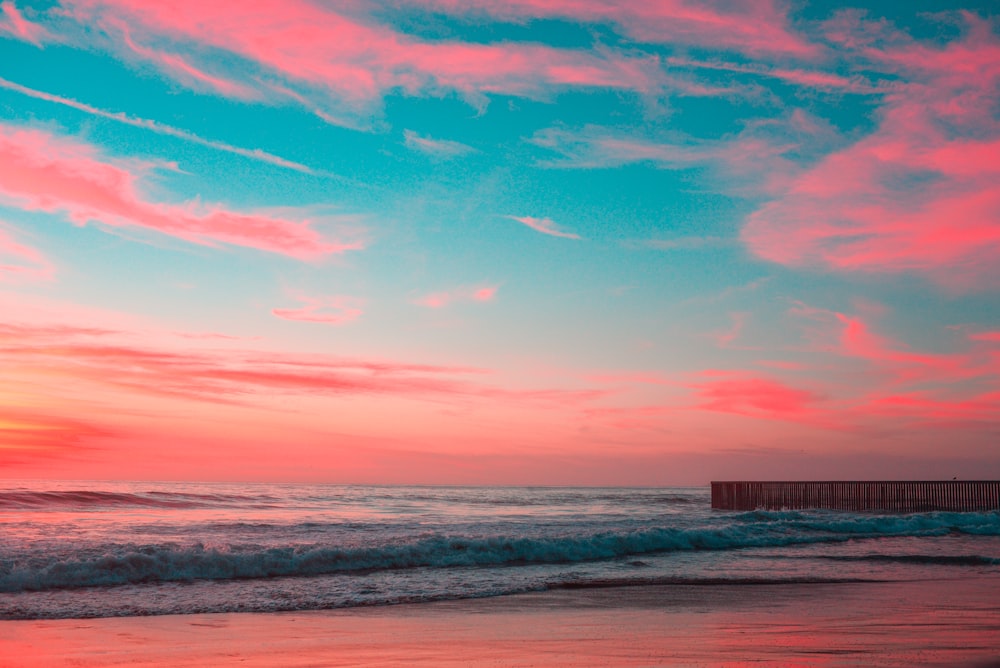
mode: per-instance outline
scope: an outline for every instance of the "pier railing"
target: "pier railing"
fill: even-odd
[[[1000,481],[952,481],[810,481],[806,482],[740,481],[712,482],[712,508],[733,510],[826,508],[855,511],[914,512],[938,511],[983,511],[1000,509]]]

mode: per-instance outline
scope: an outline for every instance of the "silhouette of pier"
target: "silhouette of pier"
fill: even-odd
[[[712,481],[712,508],[730,510],[823,508],[856,511],[901,512],[952,511],[984,511],[1000,509],[1000,481],[812,481],[790,482],[768,481]]]

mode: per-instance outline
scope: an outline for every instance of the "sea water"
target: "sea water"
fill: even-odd
[[[258,612],[339,608],[506,595],[561,588],[664,585],[852,582],[980,577],[1000,572],[1000,512],[961,513],[865,514],[828,510],[712,511],[708,488],[562,488],[354,486],[289,484],[70,482],[0,482],[0,619],[28,619],[249,611]]]

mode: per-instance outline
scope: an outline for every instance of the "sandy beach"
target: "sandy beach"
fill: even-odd
[[[215,614],[44,621],[12,621],[0,623],[0,660],[3,666],[198,666],[221,665],[268,666],[579,666],[736,665],[740,664],[842,666],[869,665],[1000,666],[1000,577],[968,580],[866,584],[661,586],[552,591],[497,598],[326,611],[264,614]]]

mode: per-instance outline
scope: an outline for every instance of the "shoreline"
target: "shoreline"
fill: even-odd
[[[949,580],[858,583],[652,586],[554,590],[498,597],[315,611],[262,613],[226,613],[0,622],[0,666],[15,668],[37,666],[192,666],[237,664],[245,666],[445,666],[716,665],[735,662],[829,666],[873,665],[994,666],[1000,662],[1000,575]]]

